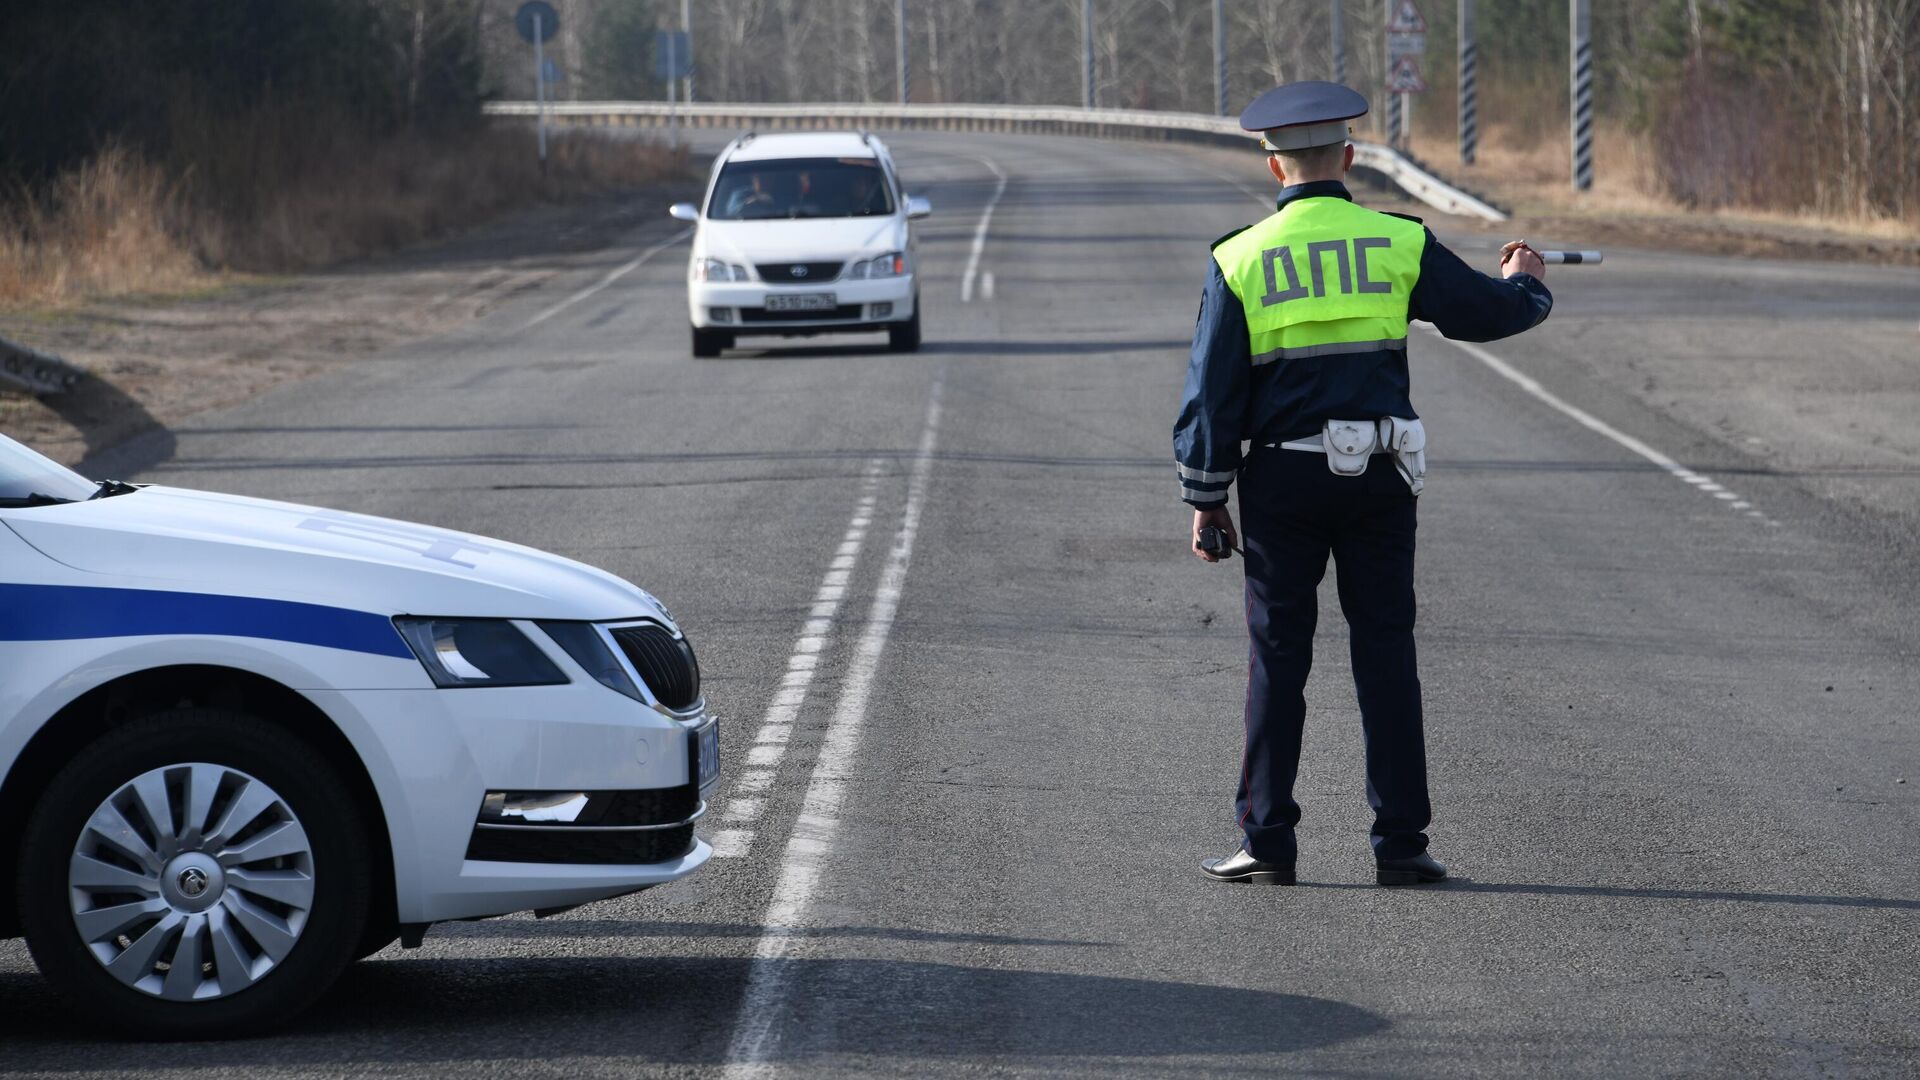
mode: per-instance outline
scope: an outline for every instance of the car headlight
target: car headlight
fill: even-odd
[[[848,279],[874,279],[904,276],[908,271],[908,260],[903,252],[893,252],[872,259],[857,261],[851,264],[846,274]]]
[[[568,653],[576,663],[599,683],[637,701],[645,699],[596,625],[584,622],[558,621],[541,621],[537,625]]]
[[[507,619],[422,618],[399,617],[393,623],[437,686],[444,688],[555,685],[570,681],[546,654]]]
[[[731,264],[719,259],[706,258],[694,261],[694,275],[696,280],[713,281],[746,281],[751,280],[749,272],[746,267],[736,264]]]

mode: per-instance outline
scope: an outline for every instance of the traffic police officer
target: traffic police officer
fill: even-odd
[[[1291,793],[1300,753],[1318,586],[1332,554],[1340,602],[1351,629],[1351,656],[1362,719],[1377,882],[1386,885],[1440,881],[1447,870],[1426,851],[1430,811],[1413,629],[1416,498],[1425,477],[1425,433],[1409,400],[1408,323],[1425,319],[1450,338],[1487,342],[1539,325],[1552,308],[1541,258],[1521,240],[1502,248],[1499,280],[1470,269],[1414,217],[1371,211],[1354,204],[1341,179],[1353,163],[1349,121],[1367,113],[1365,98],[1338,83],[1302,82],[1269,90],[1245,109],[1241,127],[1262,133],[1270,172],[1282,186],[1274,215],[1214,242],[1174,444],[1183,499],[1194,507],[1194,553],[1210,563],[1226,556],[1238,540],[1226,503],[1229,485],[1239,478],[1250,652],[1245,745],[1236,804],[1242,849],[1202,866],[1216,880],[1293,884],[1299,809]]]

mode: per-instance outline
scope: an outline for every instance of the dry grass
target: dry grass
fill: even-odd
[[[218,282],[227,271],[283,273],[374,255],[475,223],[512,207],[682,179],[688,168],[685,152],[646,140],[563,133],[550,140],[548,169],[542,175],[528,133],[491,127],[377,139],[356,135],[348,125],[263,108],[239,116],[175,115],[171,166],[150,160],[122,146],[110,146],[39,193],[22,193],[0,208],[0,309],[60,308],[93,298],[138,293],[176,293]]]

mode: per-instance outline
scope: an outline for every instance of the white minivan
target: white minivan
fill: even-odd
[[[728,144],[715,161],[703,204],[675,203],[671,216],[696,223],[689,267],[689,306],[694,356],[713,357],[745,335],[801,336],[832,332],[885,331],[893,351],[913,351],[922,341],[912,222],[932,212],[926,199],[905,194],[886,146],[870,134],[820,132],[741,136]]]
[[[670,882],[697,870],[712,853],[693,831],[719,770],[717,720],[708,712],[693,650],[667,609],[649,593],[606,572],[513,543],[362,515],[167,487],[95,483],[0,435],[0,822],[0,938],[22,935],[48,981],[104,1027],[151,1038],[201,1038],[259,1030],[311,1003],[349,963],[397,939],[412,947],[430,923],[528,910],[545,913]]]

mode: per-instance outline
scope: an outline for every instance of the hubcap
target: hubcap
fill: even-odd
[[[305,926],[315,893],[311,848],[302,826],[280,795],[258,779],[226,766],[185,762],[152,770],[125,784],[98,806],[82,831],[70,861],[68,884],[74,923],[86,947],[110,974],[127,986],[164,999],[187,1001],[224,997],[256,983],[290,954]]]

